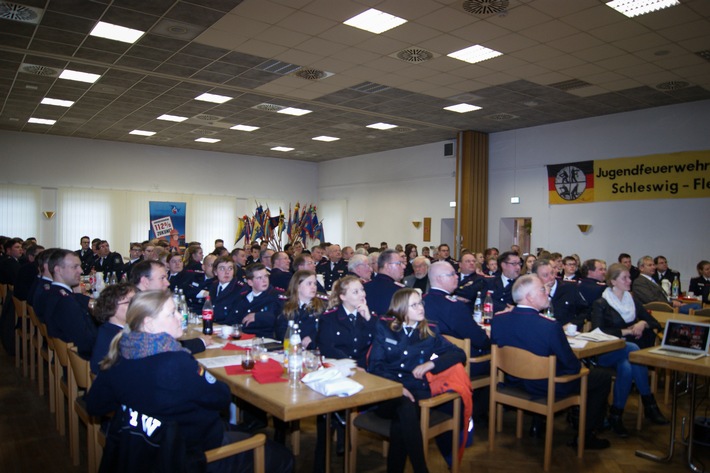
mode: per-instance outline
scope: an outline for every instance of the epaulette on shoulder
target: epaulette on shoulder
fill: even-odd
[[[325,301],[328,301],[329,299],[327,295],[326,294],[316,293],[316,295],[315,297]]]
[[[395,285],[396,285],[403,288],[406,287],[405,284],[404,284],[400,282],[395,281]]]
[[[279,294],[278,297],[280,300],[288,300],[288,296],[287,296],[284,294]]]
[[[338,307],[334,307],[324,312],[323,315],[328,315],[333,313],[337,311],[338,309]]]
[[[379,318],[382,322],[384,322],[388,323],[394,320],[394,317],[388,316],[383,316]]]
[[[285,292],[282,288],[278,287],[273,287],[274,291],[278,292],[279,293],[285,293]]]
[[[471,285],[475,282],[473,281],[469,281],[464,284],[458,287],[461,289],[462,289]]]
[[[457,296],[453,295],[447,295],[446,294],[445,299],[451,302],[457,302],[458,300]]]
[[[60,294],[64,297],[69,296],[69,294],[64,288],[60,288],[59,291]]]
[[[580,284],[581,281],[579,280],[565,280],[563,279],[559,281],[563,284],[572,284],[576,285]]]
[[[555,319],[549,317],[541,313],[538,313],[538,316],[542,318],[547,321],[554,323],[557,323]]]

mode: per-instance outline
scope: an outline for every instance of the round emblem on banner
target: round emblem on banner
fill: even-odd
[[[587,181],[585,173],[579,168],[575,166],[565,166],[557,172],[555,179],[555,187],[558,194],[562,199],[571,201],[579,198],[583,193],[586,188]]]

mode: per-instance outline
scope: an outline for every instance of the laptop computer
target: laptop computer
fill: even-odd
[[[704,323],[696,323],[680,320],[669,320],[666,324],[662,343],[660,347],[649,350],[649,352],[687,359],[697,359],[708,355],[708,349],[710,345],[710,324]]]

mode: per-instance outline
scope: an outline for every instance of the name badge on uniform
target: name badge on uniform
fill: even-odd
[[[385,342],[390,344],[397,345],[398,343],[398,341],[388,338],[387,339],[386,337]]]

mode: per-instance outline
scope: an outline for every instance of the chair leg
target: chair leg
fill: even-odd
[[[428,427],[430,423],[430,410],[427,408],[422,408],[420,412],[420,428],[423,433]],[[423,453],[425,465],[427,464],[428,460],[428,448],[429,438],[423,438]],[[453,463],[453,457],[452,459],[452,465]]]
[[[48,395],[50,407],[50,413],[56,413],[56,407],[55,380],[53,363],[54,359],[53,351],[50,351],[47,363],[48,379]]]
[[[94,473],[97,467],[96,460],[96,450],[98,446],[96,439],[96,429],[98,429],[98,424],[91,422],[87,423],[87,463],[88,473]]]
[[[61,437],[66,434],[65,423],[65,410],[64,395],[61,388],[62,368],[57,358],[55,359],[54,368],[54,388],[56,412],[56,425]]]
[[[34,346],[32,345],[32,341],[34,337],[34,333],[29,333],[29,342],[28,346],[29,350],[30,374],[30,378],[33,382],[36,378],[36,364],[37,358],[36,360],[37,353]]]
[[[28,319],[26,316],[21,319],[22,327],[21,333],[22,341],[22,356],[23,370],[23,374],[25,378],[29,376],[29,370],[28,347],[28,334],[27,327]]]
[[[38,349],[37,354],[37,370],[38,392],[39,396],[44,396],[45,391],[44,386],[44,360],[41,355],[41,353]]]
[[[546,420],[545,438],[544,457],[544,466],[543,464],[544,471],[549,471],[550,466],[551,462],[552,444],[553,437],[554,419],[554,413],[548,413]]]
[[[493,452],[494,446],[494,442],[496,427],[498,421],[496,413],[497,413],[497,407],[492,392],[490,396],[489,407],[488,444],[488,450]],[[491,386],[491,390],[494,388]]]
[[[516,413],[516,438],[521,439],[523,435],[523,423],[524,415],[523,417],[524,412],[522,409],[518,409]]]
[[[358,416],[358,412],[352,411],[348,419],[348,426],[350,430],[350,446],[349,457],[347,460],[349,463],[349,473],[355,473],[356,469],[357,456],[358,434],[358,429],[354,425],[354,419]]]
[[[20,332],[16,329],[15,330],[15,366],[18,370],[21,366],[21,336]]]
[[[454,401],[453,423],[454,421],[452,435],[453,439],[452,444],[452,462],[451,473],[459,473],[460,467],[458,453],[459,449],[460,433],[461,406],[461,399],[459,398]],[[463,428],[468,429],[468,425],[466,421]]]

